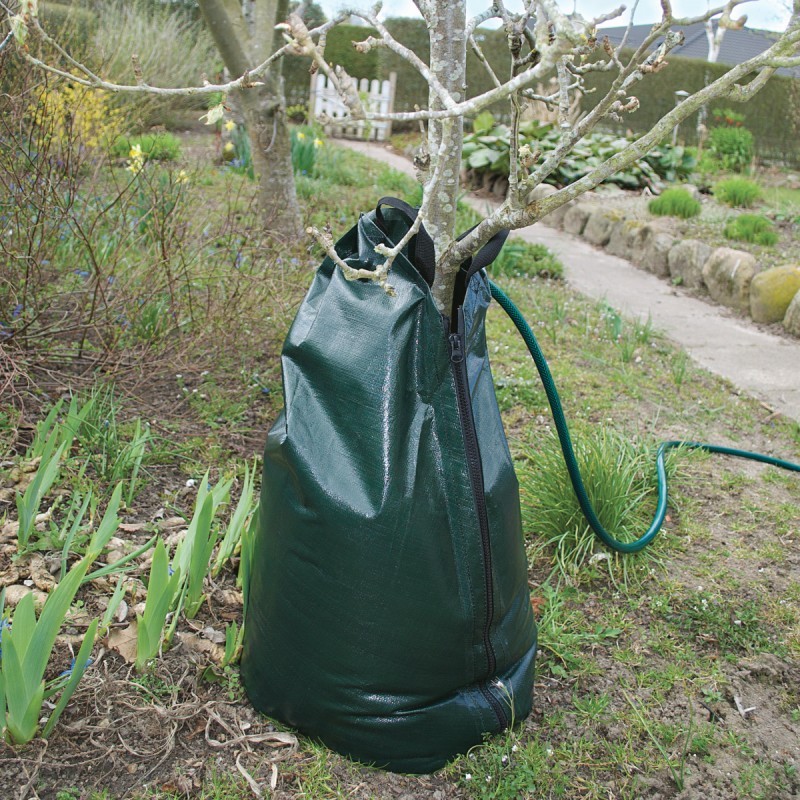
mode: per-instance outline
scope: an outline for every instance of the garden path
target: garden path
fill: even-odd
[[[512,233],[528,241],[544,244],[559,256],[564,265],[566,282],[584,295],[604,300],[628,316],[651,318],[653,325],[683,347],[695,362],[764,402],[768,407],[800,422],[800,341],[774,334],[722,307],[705,302],[618,257],[612,256],[578,238],[540,223]],[[380,144],[339,139],[338,143],[351,148],[413,176],[415,170],[408,159]],[[491,201],[471,195],[467,200],[478,212],[485,212]]]

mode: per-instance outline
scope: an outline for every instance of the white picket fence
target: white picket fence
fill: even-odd
[[[348,110],[333,87],[329,85],[327,77],[323,74],[318,73],[312,76],[309,107],[313,118],[326,118],[325,131],[327,135],[335,137],[365,139],[381,141],[388,140],[391,133],[391,121],[355,121],[350,119]],[[371,112],[390,113],[393,108],[396,79],[396,73],[392,72],[388,80],[384,81],[361,79],[358,87],[365,109]]]

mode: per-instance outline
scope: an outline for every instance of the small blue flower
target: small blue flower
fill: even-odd
[[[76,660],[77,659],[73,658],[68,669],[60,673],[59,677],[70,676],[75,666]],[[84,666],[84,670],[93,664],[93,659],[89,658]]]
[[[89,272],[85,270],[76,269],[72,271],[75,273],[73,274],[75,274],[82,278],[88,278],[90,274]]]
[[[24,306],[19,302],[12,311],[12,319],[18,319],[24,309]]]
[[[115,276],[111,275],[112,276],[108,276],[107,281],[108,284],[112,286],[115,281]]]
[[[174,573],[174,569],[170,566],[168,566],[168,576],[170,576],[171,577]]]
[[[3,629],[7,628],[10,629],[11,625],[10,621],[6,618],[2,618],[4,619],[0,619],[0,661],[2,658],[2,635]]]

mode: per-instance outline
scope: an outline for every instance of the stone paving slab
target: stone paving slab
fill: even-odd
[[[800,341],[773,334],[722,307],[705,302],[630,264],[562,231],[538,223],[512,233],[527,241],[545,244],[558,255],[565,267],[565,278],[572,287],[586,296],[604,300],[627,316],[650,318],[654,326],[684,348],[695,362],[757,398],[773,409],[800,422]],[[413,176],[414,170],[409,160],[377,143],[342,141],[340,143]],[[488,200],[473,197],[466,200],[480,212],[486,213]]]

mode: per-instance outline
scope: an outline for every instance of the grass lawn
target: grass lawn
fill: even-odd
[[[595,545],[571,498],[540,380],[511,322],[495,306],[489,314],[488,339],[497,392],[521,486],[531,597],[541,631],[533,714],[432,776],[393,775],[349,762],[307,738],[292,736],[252,711],[243,695],[235,664],[225,662],[226,640],[241,622],[242,597],[235,554],[199,587],[206,596],[193,619],[179,616],[170,647],[142,673],[132,669],[131,621],[148,612],[146,582],[152,584],[150,552],[129,561],[125,573],[98,576],[81,587],[46,670],[48,680],[67,670],[93,617],[110,617],[87,670],[46,744],[39,738],[24,746],[0,745],[0,768],[8,794],[62,800],[170,799],[241,800],[254,796],[282,798],[691,798],[780,800],[800,794],[800,476],[751,463],[678,451],[670,460],[671,503],[665,528],[649,551],[635,557],[618,557]],[[187,242],[219,215],[230,221],[186,265],[188,296],[204,303],[182,325],[162,330],[155,311],[133,339],[124,327],[105,358],[92,362],[42,337],[27,350],[2,352],[19,370],[0,408],[0,585],[33,588],[42,598],[87,546],[118,482],[123,484],[118,527],[101,561],[113,562],[158,535],[174,549],[192,522],[198,491],[212,487],[215,530],[223,542],[244,489],[248,513],[245,467],[258,471],[260,448],[282,402],[278,355],[281,342],[321,254],[305,241],[280,246],[264,238],[252,206],[253,183],[209,165],[210,137],[195,139],[192,150],[203,156],[187,189]],[[624,319],[614,309],[576,294],[559,281],[526,274],[518,259],[499,281],[529,319],[549,360],[594,498],[606,523],[633,536],[648,524],[654,508],[653,458],[659,440],[683,438],[725,444],[800,461],[800,427],[700,369],[647,322]],[[327,145],[319,157],[317,175],[297,178],[308,221],[342,234],[383,194],[414,197],[410,180],[357,154]],[[18,555],[16,498],[33,485],[47,413],[62,396],[64,420],[72,389],[78,398],[73,438],[50,488],[43,491],[25,555]],[[213,253],[229,272],[209,272]],[[118,585],[125,600],[111,606]]]

